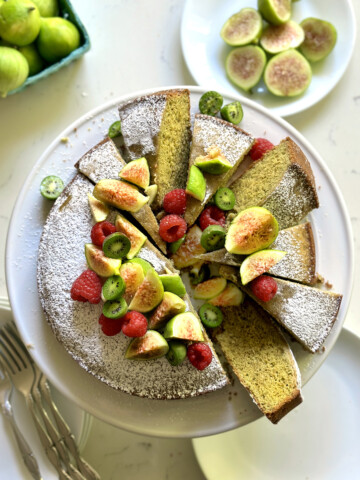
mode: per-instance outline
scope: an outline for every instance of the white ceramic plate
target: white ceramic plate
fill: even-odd
[[[240,1],[224,0],[187,0],[184,8],[181,29],[181,39],[183,54],[188,67],[196,82],[207,89],[222,90],[251,99],[270,109],[274,113],[284,117],[300,112],[312,106],[326,96],[336,85],[344,73],[349,63],[355,45],[355,14],[350,0],[335,1],[321,0],[303,0],[293,3],[293,20],[299,22],[308,17],[317,17],[333,23],[337,30],[338,36],[337,44],[329,56],[312,67],[313,73],[311,84],[303,95],[292,98],[283,98],[277,97],[268,92],[262,80],[253,90],[252,94],[243,91],[230,82],[226,75],[225,68],[225,59],[231,48],[220,38],[220,30],[227,19],[242,8],[247,6],[257,8],[257,0]]]
[[[344,329],[326,362],[313,380],[304,389],[305,403],[289,414],[274,428],[265,418],[243,428],[215,436],[194,440],[193,445],[199,462],[204,474],[208,480],[217,480],[221,478],[228,480],[267,480],[271,479],[284,480],[324,479],[335,480],[342,478],[349,480],[356,480],[360,478],[360,457],[358,453],[359,443],[360,412],[358,402],[360,395],[360,338]]]
[[[24,400],[22,396],[15,392],[12,397],[12,402],[15,418],[18,425],[32,449],[38,461],[41,473],[44,479],[58,479],[58,474],[49,462],[43,450],[34,425]],[[10,426],[8,421],[0,414],[0,477],[5,479],[28,479],[32,478],[24,465]],[[68,399],[56,389],[52,387],[52,391],[54,400],[64,418],[68,423],[76,439],[80,450],[85,446],[90,430],[92,419],[91,417]],[[5,298],[2,298],[3,302],[0,306],[0,326],[2,326],[7,322],[12,321],[12,316],[9,305]]]
[[[50,146],[35,166],[21,190],[13,214],[8,234],[6,254],[6,269],[8,290],[15,319],[25,342],[33,344],[32,354],[37,362],[58,389],[90,413],[111,424],[134,432],[165,437],[193,437],[222,432],[245,424],[259,417],[259,412],[244,389],[239,384],[196,398],[180,400],[152,400],[136,397],[114,390],[83,370],[56,340],[44,318],[38,297],[36,285],[36,266],[38,245],[45,219],[52,205],[39,195],[39,184],[46,175],[57,174],[67,183],[75,174],[74,164],[85,152],[105,136],[110,125],[117,117],[117,104],[150,92],[145,91],[126,96],[98,108],[69,126]],[[300,366],[304,384],[317,371],[331,349],[340,331],[348,305],[353,273],[353,251],[350,221],[340,192],[325,163],[302,136],[290,125],[255,103],[244,99],[244,119],[241,126],[256,136],[266,136],[276,144],[288,134],[299,144],[310,161],[318,184],[321,207],[309,216],[314,228],[316,246],[318,254],[318,271],[333,284],[334,291],[344,295],[337,322],[326,342],[325,353],[309,355],[294,341],[292,345]],[[196,112],[199,99],[204,91],[201,87],[190,87],[191,93],[192,113]],[[224,94],[225,100],[229,102],[234,99]],[[68,143],[61,142],[62,137],[68,137]]]

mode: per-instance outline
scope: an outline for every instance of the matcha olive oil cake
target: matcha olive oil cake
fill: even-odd
[[[151,174],[151,182],[158,186],[157,196],[152,206],[154,210],[160,210],[163,200],[166,193],[176,188],[185,188],[188,166],[191,134],[190,127],[190,100],[189,91],[185,89],[177,89],[158,92],[132,100],[120,106],[119,111],[124,147],[124,154],[127,161],[146,156]]]

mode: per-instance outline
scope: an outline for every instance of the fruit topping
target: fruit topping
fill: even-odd
[[[182,215],[185,213],[186,205],[186,193],[184,189],[174,189],[166,194],[163,201],[163,208],[167,213],[172,214]]]
[[[192,267],[189,273],[190,284],[194,286],[208,279],[210,275],[210,270],[208,265],[201,262],[199,262],[192,266]]]
[[[206,327],[213,328],[218,327],[222,323],[223,319],[223,315],[220,308],[209,303],[205,303],[200,307],[199,311],[199,315],[202,322]]]
[[[184,243],[186,236],[184,235],[183,237],[176,241],[169,244],[169,250],[172,254],[176,253],[183,243]]]
[[[186,290],[180,275],[176,274],[162,274],[161,276],[160,274],[160,279],[163,285],[165,291],[171,292],[176,295],[180,297],[182,297],[186,294]]]
[[[83,272],[74,282],[72,286],[70,294],[72,299],[78,301],[84,302],[88,302],[94,304],[98,304],[101,299],[101,291],[102,287],[101,282],[97,274],[93,270],[88,269]]]
[[[239,47],[231,50],[226,59],[225,66],[227,74],[232,82],[237,86],[246,91],[248,91],[259,82],[266,64],[266,54],[260,47],[252,45],[246,45],[248,46]]]
[[[230,17],[225,23],[222,28],[220,34],[224,41],[231,46],[239,46],[257,42],[262,30],[262,18],[258,11],[252,8],[246,7]]]
[[[137,263],[127,262],[122,264],[120,270],[120,275],[123,280],[125,284],[125,292],[122,294],[127,303],[130,304],[137,290],[142,283],[145,277],[143,269],[141,265]]]
[[[209,225],[202,233],[200,242],[204,249],[208,252],[220,249],[224,247],[226,234],[226,230],[222,226],[218,225]]]
[[[121,264],[122,263],[121,259],[113,259],[105,256],[103,250],[99,247],[93,244],[85,244],[85,255],[89,268],[93,270],[101,277],[109,277],[113,275],[118,275],[120,270]]]
[[[215,116],[219,112],[221,108],[223,103],[223,99],[222,95],[215,91],[208,91],[202,95],[199,101],[199,109],[201,113],[206,115]]]
[[[212,360],[212,353],[210,348],[207,344],[199,343],[195,343],[188,346],[187,351],[187,356],[191,364],[196,368],[201,371],[210,365]]]
[[[164,331],[164,338],[169,339],[179,339],[193,341],[204,341],[201,324],[198,318],[191,312],[184,312],[173,317],[166,325]]]
[[[130,161],[120,172],[119,175],[120,178],[129,182],[135,185],[144,189],[148,187],[150,183],[150,173],[147,161],[145,157],[143,157],[138,159]]]
[[[244,294],[236,285],[231,282],[227,282],[227,286],[225,288],[221,293],[207,301],[211,304],[220,307],[239,306],[243,302],[244,298]]]
[[[226,279],[221,277],[214,277],[199,284],[195,287],[194,294],[194,299],[199,299],[208,300],[216,296],[222,292],[225,288],[227,284]]]
[[[200,169],[196,165],[192,165],[190,168],[186,188],[186,193],[199,201],[203,201],[206,191],[206,181],[204,176]]]
[[[121,124],[120,120],[113,122],[110,126],[108,131],[108,135],[110,138],[114,138],[121,135]]]
[[[161,302],[156,308],[149,318],[149,329],[157,329],[162,328],[167,321],[174,316],[180,313],[185,312],[186,308],[186,303],[178,296],[173,293],[165,291],[163,298]]]
[[[248,283],[257,277],[268,271],[272,267],[280,261],[286,254],[286,252],[278,250],[268,249],[264,249],[266,250],[261,250],[247,257],[246,258],[241,265],[240,270],[240,275],[243,286]]]
[[[221,110],[221,117],[225,120],[236,125],[240,123],[243,117],[243,111],[241,103],[239,101],[235,101],[225,105]]]
[[[226,187],[225,187],[218,189],[214,197],[215,205],[222,210],[223,210],[227,211],[233,209],[236,201],[236,199],[235,195],[232,190]]]
[[[274,146],[270,141],[264,138],[256,138],[254,143],[249,153],[250,156],[253,161],[259,160],[267,151],[271,150]]]
[[[291,48],[296,48],[304,41],[304,32],[300,25],[291,20],[279,26],[270,25],[265,28],[260,40],[260,44],[265,51],[271,54],[279,53]]]
[[[89,193],[88,194],[88,199],[90,208],[93,218],[95,222],[100,222],[105,221],[110,212],[110,210],[105,203],[99,200],[98,200]]]
[[[99,319],[99,323],[103,332],[106,336],[113,336],[121,332],[122,326],[122,318],[118,319],[111,319],[107,317],[103,314],[102,313]]]
[[[105,238],[102,246],[105,256],[116,259],[120,259],[125,257],[128,253],[130,251],[131,245],[130,241],[126,235],[116,232]]]
[[[277,283],[271,276],[261,275],[253,280],[249,285],[253,294],[260,300],[264,302],[270,301],[275,295],[277,291]]]
[[[124,294],[125,290],[125,283],[123,279],[120,275],[115,275],[108,278],[102,287],[101,296],[104,301],[110,300],[114,300],[120,298]]]
[[[184,343],[180,341],[176,340],[173,340],[169,342],[169,350],[166,356],[167,359],[172,366],[177,366],[181,364],[183,362],[187,355],[187,349]]]
[[[145,335],[148,329],[148,325],[146,317],[142,314],[138,312],[134,311],[130,311],[125,314],[122,319],[122,331],[126,336],[131,337],[141,337]]]
[[[145,276],[147,274],[149,270],[153,269],[152,265],[147,261],[141,258],[137,257],[136,257],[126,262],[132,264],[136,264],[140,265],[143,271],[143,272]]]
[[[205,249],[201,246],[200,241],[202,233],[201,229],[197,225],[193,225],[189,230],[186,235],[184,243],[180,247],[177,251],[172,257],[175,268],[180,269],[195,265],[198,261],[196,257],[201,254],[205,253]]]
[[[116,232],[116,227],[111,223],[107,221],[104,221],[97,223],[92,227],[91,234],[91,240],[93,244],[101,248],[106,237]]]
[[[161,238],[165,241],[171,243],[177,241],[185,235],[187,229],[187,225],[184,219],[178,215],[170,214],[162,218],[159,225],[159,233]]]
[[[126,255],[127,259],[132,259],[140,250],[144,244],[147,238],[143,233],[130,222],[122,215],[118,214],[115,221],[116,232],[117,231],[125,235],[130,241],[131,245],[130,249]]]
[[[232,168],[232,164],[228,161],[222,153],[220,148],[216,146],[212,146],[207,149],[207,155],[203,156],[204,155],[198,156],[195,160],[194,165],[204,172],[212,174],[217,175],[225,173]]]
[[[316,18],[307,18],[300,23],[300,24],[304,31],[305,35],[305,39],[300,48],[301,53],[311,62],[316,62],[321,60],[327,56],[333,49],[337,40],[337,33],[335,27],[329,22]]]
[[[265,20],[274,25],[279,25],[289,20],[291,16],[291,4],[292,0],[258,0],[258,9],[261,14]]]
[[[95,185],[93,193],[94,197],[108,204],[123,210],[135,213],[137,212],[148,202],[149,198],[141,194],[138,189],[134,186],[120,180],[114,179],[102,179]]]
[[[205,230],[208,226],[213,225],[219,225],[225,228],[226,220],[224,212],[221,209],[214,205],[209,205],[205,207],[199,218],[199,223],[201,230]]]
[[[45,177],[42,181],[40,187],[40,191],[43,197],[48,198],[46,199],[54,200],[60,195],[64,188],[64,184],[62,180],[62,179],[57,176],[53,175],[52,175]]]
[[[127,304],[124,298],[119,298],[121,299],[113,300],[109,300],[104,303],[102,312],[105,317],[113,319],[115,319],[123,317],[126,313],[128,309]]]
[[[158,275],[154,269],[149,269],[143,281],[137,290],[134,297],[131,302],[129,306],[129,310],[135,310],[139,312],[145,313],[150,311],[156,307],[161,301],[163,297],[164,291],[163,285]]]
[[[159,332],[152,330],[148,330],[144,336],[133,339],[129,345],[127,350],[125,354],[125,358],[130,359],[144,360],[153,359],[159,358],[167,354],[169,347],[167,342],[164,338]]]

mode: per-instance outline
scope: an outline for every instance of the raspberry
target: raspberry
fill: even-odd
[[[163,207],[166,212],[172,214],[182,215],[185,213],[186,205],[186,195],[185,190],[181,189],[174,189],[165,195],[163,202]]]
[[[264,138],[257,138],[254,143],[249,153],[250,157],[255,161],[260,159],[267,151],[271,150],[274,146],[270,141]]]
[[[210,348],[207,344],[201,343],[194,343],[189,346],[187,350],[187,355],[189,360],[193,366],[199,370],[204,370],[211,363],[212,359],[212,352]]]
[[[99,277],[93,270],[87,269],[75,280],[72,286],[70,294],[72,299],[78,301],[85,302],[89,302],[93,304],[99,303],[101,299],[101,295],[102,285]]]
[[[275,280],[271,277],[266,275],[261,275],[253,280],[250,284],[251,290],[256,297],[260,300],[264,302],[268,302],[273,298],[277,291],[277,284]]]
[[[122,326],[122,318],[116,319],[111,319],[102,314],[101,315],[99,319],[99,323],[104,334],[108,336],[113,336],[121,332]]]
[[[92,243],[100,247],[102,247],[103,242],[106,237],[111,234],[116,232],[116,227],[111,223],[107,221],[102,221],[104,222],[99,222],[94,225],[91,231],[91,237]]]
[[[161,219],[159,226],[159,233],[161,238],[165,241],[171,243],[177,241],[185,235],[187,228],[187,224],[183,218],[175,214],[171,214],[166,216]]]
[[[122,331],[126,336],[131,337],[141,337],[146,334],[148,325],[146,317],[142,314],[136,311],[130,311],[125,314],[122,318]]]
[[[208,226],[213,225],[219,225],[225,228],[226,220],[224,212],[215,205],[209,205],[204,209],[199,218],[199,223],[201,230],[205,230]]]

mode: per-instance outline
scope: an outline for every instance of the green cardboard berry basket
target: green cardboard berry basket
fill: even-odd
[[[59,8],[59,16],[65,18],[73,23],[78,29],[80,33],[80,46],[66,57],[55,63],[48,66],[37,74],[29,77],[27,79],[20,87],[9,92],[8,95],[11,95],[20,92],[28,86],[56,72],[73,61],[77,59],[90,49],[90,38],[84,26],[69,0],[58,0]]]

